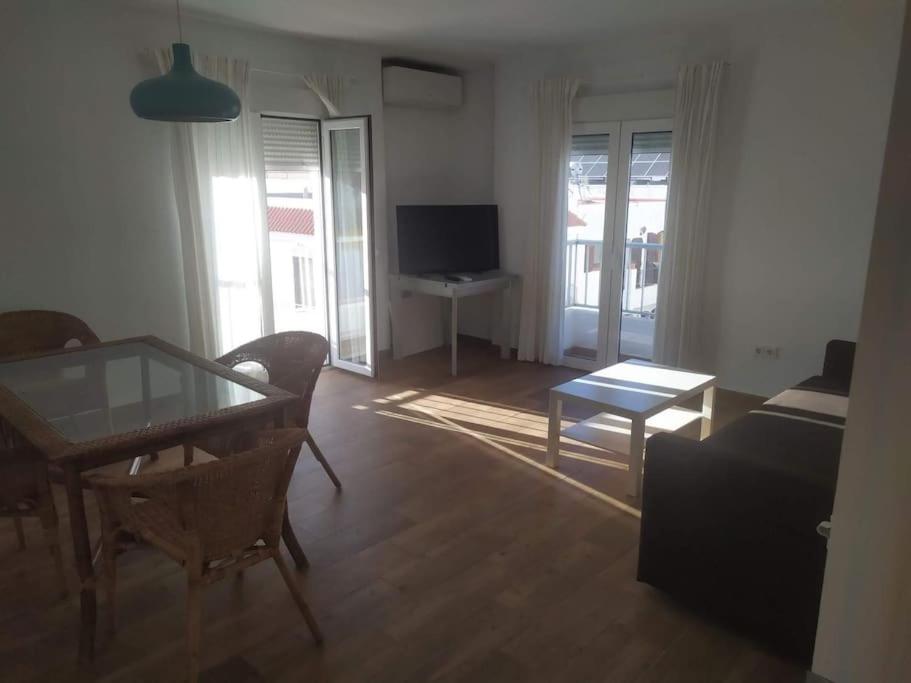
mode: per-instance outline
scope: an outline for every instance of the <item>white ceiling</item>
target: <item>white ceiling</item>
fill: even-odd
[[[516,48],[562,44],[583,40],[596,40],[604,36],[647,26],[668,26],[726,20],[739,13],[790,4],[816,4],[820,0],[181,0],[185,13],[219,18],[297,34],[349,40],[410,49],[449,51],[477,55],[496,55]],[[173,10],[175,0],[137,0],[142,4]]]

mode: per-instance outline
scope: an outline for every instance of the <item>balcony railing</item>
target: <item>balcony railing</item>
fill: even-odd
[[[620,357],[636,357],[650,360],[653,356],[655,313],[657,301],[657,288],[663,244],[627,240],[625,246],[621,301],[620,342]],[[575,239],[567,242],[566,263],[566,309],[564,317],[564,342],[567,355],[593,360],[597,355],[600,308],[599,302],[602,272],[602,242],[598,240]]]
[[[627,240],[625,247],[623,279],[622,314],[643,317],[654,317],[657,298],[657,287],[661,256],[664,247],[663,243],[649,243]],[[585,308],[599,308],[602,262],[602,240],[575,239],[567,242],[566,281],[566,305]]]

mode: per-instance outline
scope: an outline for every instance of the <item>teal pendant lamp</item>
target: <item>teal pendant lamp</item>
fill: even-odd
[[[145,80],[135,86],[130,95],[130,104],[135,114],[141,118],[159,121],[192,122],[226,122],[236,120],[240,114],[241,104],[238,95],[227,85],[204,77],[195,70],[192,64],[189,45],[182,42],[182,31],[179,0],[177,0],[178,26],[181,41],[172,45],[173,65],[166,75]]]

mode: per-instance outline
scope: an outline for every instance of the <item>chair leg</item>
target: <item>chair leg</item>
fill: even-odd
[[[42,515],[41,520],[47,546],[54,562],[62,597],[66,596],[68,593],[60,543],[58,523],[55,511],[51,510],[49,514]]]
[[[323,640],[323,635],[302,594],[294,576],[280,554],[280,551],[276,549],[273,558],[285,582],[305,620],[317,644],[322,644]]]
[[[303,569],[309,566],[309,562],[305,554],[298,541],[291,525],[287,506],[286,504],[283,516],[282,531],[282,537],[298,569]]]
[[[101,552],[103,563],[103,583],[107,607],[108,632],[113,635],[116,630],[116,592],[117,566],[117,536],[116,531],[110,524],[105,524],[102,530]]]
[[[187,650],[188,682],[193,683],[198,682],[201,618],[201,582],[189,577],[188,582],[187,605]]]
[[[14,517],[13,519],[17,537],[19,548],[21,550],[26,550],[26,543],[21,517]]]
[[[320,463],[327,474],[330,478],[337,489],[341,490],[342,486],[340,481],[325,458],[309,431],[307,431],[306,441],[315,457]]]

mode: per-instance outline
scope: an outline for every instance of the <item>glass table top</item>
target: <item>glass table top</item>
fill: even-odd
[[[0,363],[0,383],[49,423],[65,439],[71,442],[83,442],[131,432],[183,419],[210,414],[220,410],[258,401],[266,395],[216,374],[143,341],[133,341],[59,354]]]

